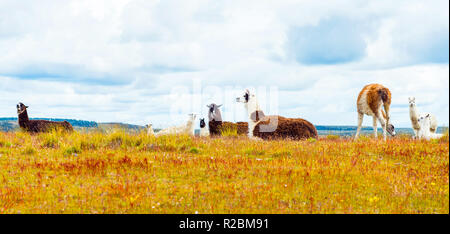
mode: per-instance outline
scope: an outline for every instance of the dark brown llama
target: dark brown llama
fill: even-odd
[[[209,121],[208,123],[210,135],[213,136],[221,136],[223,131],[229,130],[232,131],[236,130],[237,134],[240,135],[247,135],[248,133],[248,123],[246,122],[239,122],[235,123],[226,121],[222,121],[221,111],[220,111],[219,107],[223,106],[221,105],[217,105],[213,103],[207,106],[209,109],[208,115]]]
[[[71,124],[67,121],[59,122],[43,120],[29,120],[28,113],[27,115],[27,110],[28,106],[27,106],[22,103],[18,103],[17,106],[18,119],[18,123],[21,129],[23,129],[28,132],[36,133],[43,132],[47,132],[53,130],[61,129],[65,131],[72,132],[73,128]]]

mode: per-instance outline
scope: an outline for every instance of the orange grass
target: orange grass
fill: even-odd
[[[242,137],[207,138],[180,136],[149,137],[144,134],[127,134],[121,130],[106,134],[98,132],[65,134],[56,132],[34,135],[21,132],[13,133],[0,133],[0,213],[253,213],[449,213],[449,145],[448,134],[442,139],[428,142],[412,140],[404,136],[384,141],[365,137],[355,141],[334,137],[325,138],[314,141],[255,141]]]

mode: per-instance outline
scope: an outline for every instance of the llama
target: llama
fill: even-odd
[[[189,114],[189,118],[187,122],[185,122],[187,123],[182,125],[169,127],[165,129],[163,129],[155,134],[155,136],[167,135],[171,135],[186,134],[192,136],[194,136],[194,132],[195,128],[194,123],[196,118],[196,114]]]
[[[431,131],[432,116],[429,114],[425,114],[427,115],[421,116],[419,117],[417,121],[419,126],[420,126],[418,132],[417,130],[417,135],[418,139],[424,139],[428,140],[433,139],[438,139],[442,137],[444,135],[442,134],[438,134],[434,132]]]
[[[69,122],[65,121],[61,122],[42,120],[29,120],[29,118],[27,112],[28,107],[21,102],[17,104],[18,122],[19,125],[21,129],[23,129],[28,132],[37,133],[42,132],[46,132],[57,129],[61,129],[65,131],[71,132],[73,131],[73,127],[72,126]]]
[[[361,126],[363,122],[364,115],[368,115],[373,117],[373,121],[374,137],[377,138],[377,120],[379,121],[382,127],[383,131],[383,137],[385,141],[387,136],[386,132],[393,136],[396,136],[395,127],[391,124],[389,122],[390,119],[389,112],[391,101],[391,93],[389,89],[379,84],[369,84],[364,87],[359,94],[357,101],[358,123],[357,131],[355,137],[356,140],[360,134]]]
[[[428,115],[430,116],[430,129],[429,129],[431,133],[435,134],[437,129],[438,124],[435,116],[431,114],[427,113],[418,113],[415,101],[415,97],[410,97],[408,98],[409,104],[409,110],[410,118],[413,130],[417,139],[418,135],[418,131],[420,130],[420,126],[418,120],[420,117],[424,117]]]
[[[208,114],[209,122],[208,121],[209,131],[210,135],[217,136],[218,136],[222,135],[222,131],[226,129],[228,129],[232,130],[236,129],[238,135],[247,135],[248,129],[248,123],[246,122],[240,122],[234,123],[226,121],[222,121],[221,111],[220,111],[219,107],[223,106],[221,105],[217,105],[213,103],[209,105],[207,105],[207,106],[209,110]]]
[[[209,130],[206,127],[205,119],[203,118],[201,118],[200,121],[200,136],[209,136],[210,134]]]
[[[248,136],[252,139],[288,139],[286,138],[297,140],[312,138],[318,138],[318,134],[314,125],[308,121],[300,118],[287,118],[280,116],[266,116],[260,107],[257,99],[255,95],[246,90],[243,96],[236,98],[236,102],[243,102],[248,115]]]
[[[151,136],[155,135],[154,131],[152,127],[152,124],[149,124],[145,126],[147,129],[147,135]]]

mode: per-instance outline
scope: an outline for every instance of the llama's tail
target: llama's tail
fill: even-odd
[[[384,88],[382,88],[378,90],[378,93],[384,103],[388,102],[388,91]]]

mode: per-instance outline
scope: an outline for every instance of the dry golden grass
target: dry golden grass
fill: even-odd
[[[0,213],[233,213],[449,213],[449,146],[448,133],[444,139],[429,141],[415,141],[403,136],[385,142],[366,137],[356,141],[339,138],[335,136],[318,140],[296,141],[254,141],[241,137],[206,138],[182,136],[147,137],[144,133],[131,135],[120,130],[107,134],[98,132],[65,134],[56,132],[34,135],[23,133],[0,133]]]

